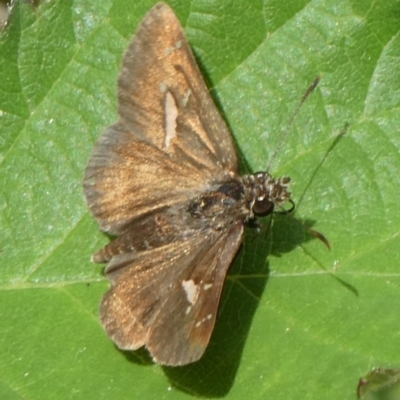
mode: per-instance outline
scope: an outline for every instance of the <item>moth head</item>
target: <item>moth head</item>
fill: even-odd
[[[262,196],[257,198],[256,198],[252,207],[252,212],[256,215],[261,215],[266,216],[271,214],[274,210],[274,203],[266,196]]]
[[[289,190],[290,184],[290,177],[282,177],[278,179],[273,178],[268,172],[258,172],[257,173],[242,177],[243,183],[245,190],[245,195],[249,200],[250,209],[252,214],[265,216],[273,213],[277,207],[281,207],[288,201],[290,201],[291,194]]]

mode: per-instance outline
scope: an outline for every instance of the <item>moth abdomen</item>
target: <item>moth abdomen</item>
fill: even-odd
[[[155,215],[150,214],[134,219],[126,226],[124,232],[93,255],[92,260],[97,263],[109,262],[115,256],[125,253],[129,253],[140,252],[153,249],[172,242],[181,232],[180,225],[174,222],[177,212],[169,208],[164,208],[159,210]]]

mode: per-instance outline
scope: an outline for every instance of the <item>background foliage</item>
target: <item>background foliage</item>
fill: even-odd
[[[292,114],[309,84],[320,74],[322,82],[301,109],[272,167],[273,174],[292,176],[297,218],[277,216],[269,239],[250,231],[227,279],[217,326],[207,353],[199,363],[180,368],[165,368],[152,364],[145,350],[123,355],[104,334],[98,318],[98,304],[108,285],[102,275],[102,267],[91,264],[90,254],[107,242],[85,205],[81,187],[82,175],[94,143],[103,129],[116,120],[116,81],[123,54],[137,25],[155,1],[101,0],[48,0],[35,9],[22,2],[15,5],[8,27],[0,40],[0,360],[0,399],[130,399],[138,397],[149,399],[227,396],[231,399],[354,399],[358,379],[374,367],[399,367],[400,251],[399,177],[400,173],[400,74],[400,5],[399,1],[345,0],[236,1],[226,0],[215,2],[175,0],[169,2],[181,21],[217,103],[234,134],[244,165],[255,171],[265,169]],[[308,234],[299,220],[324,233],[332,244],[332,252]]]

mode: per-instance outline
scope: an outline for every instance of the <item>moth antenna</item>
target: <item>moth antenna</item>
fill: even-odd
[[[269,172],[271,166],[275,159],[275,158],[279,151],[289,132],[291,127],[303,104],[319,83],[321,78],[319,74],[311,85],[308,88],[302,97],[297,107],[293,113],[290,119],[285,128],[281,138],[271,158],[267,168],[266,172]]]

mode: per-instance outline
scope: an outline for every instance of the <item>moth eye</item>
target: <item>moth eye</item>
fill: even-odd
[[[261,215],[268,215],[272,213],[274,208],[274,204],[266,197],[265,196],[262,200],[256,199],[256,200],[252,208],[254,214]]]

